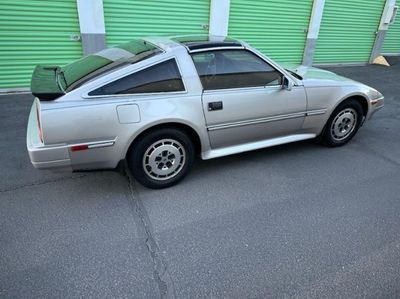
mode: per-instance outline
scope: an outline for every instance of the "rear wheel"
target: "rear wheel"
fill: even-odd
[[[166,128],[151,132],[138,140],[134,145],[129,154],[128,159],[128,164],[136,180],[147,187],[155,189],[165,188],[174,185],[184,178],[190,170],[194,160],[195,153],[194,146],[191,140],[185,133],[180,130],[172,128]]]
[[[333,147],[337,146],[341,146],[345,144],[352,139],[357,132],[361,124],[363,116],[363,112],[361,104],[357,100],[350,99],[340,104],[334,111],[329,119],[327,123],[322,137],[323,143],[329,146]]]

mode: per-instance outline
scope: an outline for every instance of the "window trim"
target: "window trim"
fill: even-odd
[[[281,90],[282,89],[281,85],[271,85],[269,86],[263,86],[243,87],[233,88],[219,89],[215,89],[203,90],[204,95],[205,94],[208,94],[224,92],[231,93],[238,92],[242,92],[257,90],[265,90],[266,88],[271,89]]]
[[[244,90],[258,88],[264,88],[262,89],[269,88],[274,87],[274,88],[278,87],[282,87],[282,83],[281,84],[269,85],[256,86],[238,87],[225,88],[217,89],[205,89],[202,82],[201,81],[201,77],[198,72],[194,61],[193,58],[192,54],[197,54],[202,52],[206,52],[225,51],[223,50],[229,51],[242,50],[248,52],[249,52],[260,59],[276,71],[281,74],[282,78],[282,82],[283,82],[283,77],[287,76],[273,64],[265,59],[257,53],[252,51],[251,49],[244,47],[240,48],[224,47],[217,47],[219,48],[214,48],[202,49],[202,51],[190,52],[190,56],[196,69],[196,72],[202,86],[203,92],[215,91],[234,90]]]
[[[202,52],[216,51],[221,50],[248,50],[243,46],[227,46],[223,47],[210,47],[201,49],[197,49],[191,50],[187,47],[189,53],[192,54],[196,54]]]
[[[144,96],[161,95],[165,94],[167,95],[180,94],[184,94],[188,93],[186,85],[182,75],[181,67],[176,56],[170,56],[165,58],[149,64],[134,70],[128,73],[122,74],[122,75],[97,85],[84,93],[83,98],[88,99],[110,98],[114,98],[138,96],[142,97]],[[125,77],[129,76],[146,69],[170,60],[174,60],[178,69],[183,86],[184,90],[180,91],[159,92],[145,93],[136,93],[122,94],[100,95],[89,95],[89,93],[101,87],[119,80]]]

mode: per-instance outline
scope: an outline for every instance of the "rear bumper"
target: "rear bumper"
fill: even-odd
[[[36,168],[40,169],[49,168],[66,168],[66,170],[72,170],[70,157],[69,159],[68,155],[68,148],[63,148],[45,147],[47,146],[40,147],[36,147],[28,146],[28,151],[32,165]],[[66,150],[67,156],[65,153]]]
[[[36,113],[36,106],[37,104],[35,100],[32,106],[29,117],[27,131],[27,137],[26,141],[28,153],[32,164],[35,168],[62,168],[71,169],[71,161],[67,145],[55,145],[47,146],[40,140],[39,133],[37,118]]]

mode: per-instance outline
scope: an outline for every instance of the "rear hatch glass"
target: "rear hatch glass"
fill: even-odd
[[[101,51],[84,57],[64,66],[47,66],[39,65],[34,69],[31,81],[31,93],[41,100],[53,100],[89,80],[105,72],[122,65],[135,63],[161,52],[161,50],[153,45],[143,40],[133,40],[133,41],[110,48]]]

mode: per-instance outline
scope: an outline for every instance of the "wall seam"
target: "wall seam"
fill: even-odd
[[[321,24],[325,4],[325,0],[314,0],[308,29],[306,41],[304,49],[302,65],[311,66],[313,62],[314,55],[317,42]]]

